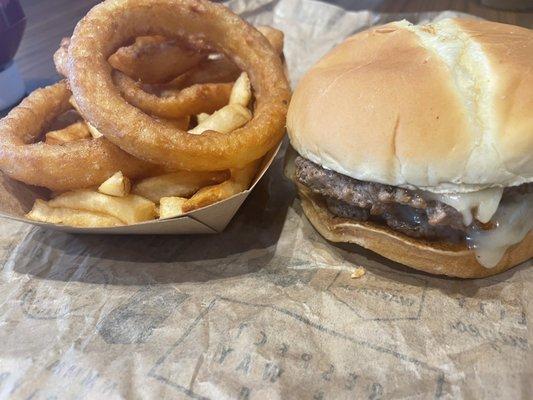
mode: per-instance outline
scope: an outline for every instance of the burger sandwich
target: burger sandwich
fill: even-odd
[[[289,161],[291,174],[297,185],[304,212],[316,229],[329,241],[355,243],[392,260],[426,272],[459,277],[483,277],[504,271],[531,258],[533,248],[533,30],[493,22],[459,19],[446,19],[435,23],[418,26],[402,21],[373,28],[350,37],[319,61],[300,81],[291,100],[288,117],[288,129],[291,145],[297,154]]]

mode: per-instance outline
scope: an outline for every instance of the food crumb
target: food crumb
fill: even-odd
[[[362,267],[358,267],[352,272],[351,277],[352,279],[356,279],[362,277],[364,274],[365,276],[366,270]]]

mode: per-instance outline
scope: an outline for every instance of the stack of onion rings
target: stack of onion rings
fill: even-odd
[[[171,168],[193,170],[221,170],[241,167],[261,157],[281,140],[284,134],[285,121],[290,91],[281,60],[264,36],[225,7],[205,0],[116,0],[104,2],[94,7],[77,26],[71,39],[68,54],[68,79],[75,99],[84,117],[109,140],[136,157]],[[210,131],[200,135],[192,135],[159,122],[127,102],[115,85],[108,59],[119,48],[132,41],[135,37],[161,35],[171,39],[187,40],[191,42],[200,37],[218,51],[224,54],[249,75],[255,94],[256,101],[252,120],[243,127],[228,134]]]
[[[213,55],[208,53],[211,49],[208,45],[195,43],[196,53],[182,41],[168,40],[161,36],[145,36],[137,38],[133,45],[120,48],[108,59],[113,69],[113,80],[123,96],[129,103],[151,115],[162,118],[180,118],[184,116],[205,113],[211,113],[227,104],[231,90],[231,83],[237,79],[241,72],[235,64],[222,55]],[[265,36],[278,55],[283,56],[283,33],[268,26],[260,26],[256,29]],[[61,75],[67,76],[68,47],[70,43],[70,38],[64,38],[54,56],[55,67]],[[157,68],[149,69],[155,64]],[[168,81],[169,76],[175,78]]]
[[[149,61],[149,56],[155,56],[155,62],[165,56],[169,58],[162,69],[161,65],[157,70],[157,75],[153,72],[150,76],[152,82],[157,77],[161,79],[170,76],[177,76],[185,71],[190,70],[190,65],[197,65],[205,57],[188,59],[184,66],[182,61],[189,52],[180,53],[173,45],[174,41],[166,46],[161,45],[156,47],[159,52],[154,49],[154,43],[149,41],[148,50],[143,49],[141,45],[144,41],[135,43],[135,51],[129,47],[121,48],[109,58],[112,66],[122,68],[113,71],[113,79],[122,96],[134,106],[153,116],[174,119],[201,113],[211,113],[227,104],[232,87],[231,83],[219,83],[211,81],[188,85],[181,90],[166,90],[171,94],[164,97],[159,96],[144,89],[140,81],[133,78],[141,76]],[[67,76],[68,48],[70,44],[70,38],[63,38],[59,48],[54,55],[54,60],[57,71],[63,76]],[[175,50],[170,55],[165,54],[168,47]],[[122,70],[132,71],[133,77],[126,75]],[[234,66],[231,70],[231,77],[235,76],[234,81],[240,72],[233,74]],[[158,36],[154,36],[155,40],[160,40]],[[129,49],[127,52],[122,49]],[[115,57],[118,53],[120,57]]]

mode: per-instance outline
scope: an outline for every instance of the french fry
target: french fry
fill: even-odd
[[[97,129],[94,126],[87,122],[87,125],[90,132],[93,138],[96,139],[103,137],[103,134]]]
[[[92,137],[96,139],[104,136],[103,135],[103,134],[96,129],[95,127],[88,122],[86,122],[87,127]],[[81,115],[80,109],[79,108],[74,98],[75,97],[71,97],[69,101],[70,103],[77,112]]]
[[[84,122],[78,121],[62,129],[48,132],[45,136],[45,143],[53,145],[54,144],[62,144],[78,140],[86,139],[92,137],[87,126]]]
[[[206,131],[211,130],[223,133],[228,133],[234,131],[234,130],[243,126],[252,118],[252,114],[250,110],[238,104],[229,104],[214,113],[202,123],[198,125],[194,128],[188,131],[189,133],[198,135],[203,133]]]
[[[236,81],[232,89],[230,97],[229,104],[237,104],[247,108],[252,96],[252,93],[250,81],[247,73],[243,71]]]
[[[126,177],[125,177],[121,171],[119,171],[104,182],[98,187],[98,191],[101,193],[117,197],[123,197],[127,196],[130,192],[131,188],[131,181]]]
[[[229,179],[229,171],[203,172],[179,171],[176,172],[144,179],[134,184],[132,193],[146,198],[156,203],[158,203],[162,197],[190,197],[202,187],[219,183]]]
[[[244,190],[248,188],[255,177],[260,166],[262,162],[261,158],[250,163],[243,168],[239,169],[235,169],[231,170],[231,179],[238,183],[242,186],[246,186]]]
[[[48,202],[48,205],[52,207],[69,208],[86,211],[107,214],[117,218],[121,221],[127,224],[132,224],[145,221],[152,220],[156,217],[156,205],[151,201],[138,195],[129,195],[125,197],[115,197],[89,190],[78,190],[64,193]]]
[[[183,212],[186,213],[226,199],[244,191],[249,188],[251,182],[255,176],[262,160],[260,159],[249,164],[241,169],[235,169],[231,171],[231,178],[228,180],[217,185],[202,188],[192,197],[183,203],[182,208]]]
[[[198,124],[200,124],[202,123],[210,117],[210,114],[206,113],[201,113],[196,116]]]
[[[183,206],[187,199],[182,197],[164,197],[160,199],[160,204],[159,211],[160,219],[170,218],[178,216],[184,214],[183,210]]]
[[[205,187],[201,189],[193,196],[185,202],[183,203],[182,210],[185,213],[210,205],[228,198],[245,190],[246,187],[232,180],[229,180],[217,185]]]
[[[31,211],[25,216],[29,219],[36,221],[57,224],[61,224],[79,227],[111,227],[123,225],[122,221],[112,216],[103,214],[66,208],[58,208],[50,207],[47,202],[39,199],[35,201],[35,202]]]

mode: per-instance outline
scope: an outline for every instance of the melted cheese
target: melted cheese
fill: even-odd
[[[479,263],[487,268],[495,267],[501,259],[506,251],[509,247],[522,241],[533,228],[533,193],[525,195],[520,195],[501,204],[492,220],[496,227],[493,229],[485,231],[472,229],[468,232],[467,241],[469,247],[474,249]]]
[[[503,192],[503,188],[491,188],[475,192],[465,193],[444,193],[440,194],[427,192],[423,193],[424,198],[436,200],[451,206],[462,214],[465,226],[469,226],[473,221],[474,216],[479,221],[483,223],[489,222],[498,208]]]
[[[522,241],[533,228],[533,194],[519,195],[500,204],[503,192],[503,188],[492,188],[476,192],[455,194],[456,193],[440,194],[423,192],[422,196],[427,199],[436,200],[451,206],[462,214],[464,224],[469,227],[467,234],[467,245],[474,250],[479,263],[487,268],[495,267],[501,259],[509,247]],[[474,218],[483,223],[491,222],[495,227],[489,230],[477,230],[472,223]]]

